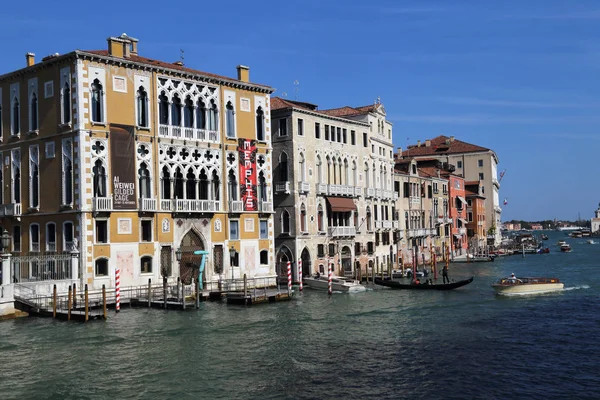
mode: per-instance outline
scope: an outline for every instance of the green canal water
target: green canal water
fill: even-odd
[[[11,399],[362,399],[366,398],[389,399],[501,399],[600,398],[600,353],[597,349],[600,329],[600,245],[590,245],[581,239],[568,239],[574,251],[564,255],[553,244],[565,235],[553,232],[548,243],[551,254],[506,257],[491,263],[451,265],[450,277],[456,280],[475,275],[474,283],[451,292],[415,292],[373,288],[364,293],[328,295],[306,289],[291,301],[247,307],[210,302],[201,303],[200,309],[187,312],[124,308],[120,314],[111,314],[107,322],[71,323],[29,318],[0,323],[0,399]],[[490,286],[497,278],[513,273],[523,276],[556,276],[565,282],[566,290],[556,294],[510,297],[495,296]]]

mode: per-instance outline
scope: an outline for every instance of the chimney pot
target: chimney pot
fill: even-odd
[[[450,142],[453,142],[455,138],[454,136],[450,136]]]
[[[29,53],[26,53],[26,61],[27,67],[29,67],[35,64],[35,54],[31,52],[27,52]]]
[[[237,67],[237,72],[238,80],[244,82],[249,82],[249,66],[239,65]]]
[[[425,146],[428,147],[432,146],[431,145],[431,141],[430,140],[426,140],[425,142]]]
[[[417,140],[417,147],[420,147],[421,143],[421,141],[419,140]]]

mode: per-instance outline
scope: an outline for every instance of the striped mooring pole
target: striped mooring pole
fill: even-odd
[[[116,269],[115,276],[115,299],[116,303],[115,305],[115,309],[117,313],[120,311],[120,269]]]
[[[299,291],[302,292],[303,290],[303,281],[302,262],[300,259],[298,262],[299,286]]]
[[[331,295],[332,293],[332,271],[331,264],[328,263],[328,294]]]
[[[288,294],[291,294],[292,290],[292,285],[291,266],[291,262],[288,261],[287,265],[287,269],[288,287]]]

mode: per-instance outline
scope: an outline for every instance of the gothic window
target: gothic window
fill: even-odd
[[[258,199],[263,202],[268,201],[268,196],[266,180],[264,176],[264,172],[260,172],[259,174],[258,183]]]
[[[168,125],[169,123],[169,101],[165,93],[163,91],[159,97],[159,123],[164,125]]]
[[[217,171],[213,171],[212,178],[212,185],[213,189],[212,194],[213,192],[213,198],[216,202],[220,200],[220,180]]]
[[[16,135],[20,133],[20,116],[19,101],[16,97],[13,99],[12,108],[12,132],[10,132],[14,135]]]
[[[150,172],[145,162],[141,164],[138,170],[139,188],[141,198],[151,198],[151,185]]]
[[[185,103],[184,112],[184,127],[191,128],[195,127],[194,126],[194,106],[193,102],[189,96],[186,99]]]
[[[35,92],[34,91],[31,95],[30,102],[30,131],[35,131],[39,129],[38,122],[38,101],[37,96]]]
[[[282,234],[289,234],[290,230],[290,215],[288,211],[284,209],[281,215],[281,229]]]
[[[257,136],[257,140],[262,141],[266,140],[265,139],[264,120],[264,114],[263,110],[261,106],[260,105],[257,109],[256,114],[256,124]]]
[[[300,157],[299,169],[300,171],[300,181],[305,182],[306,180],[306,163],[304,155],[301,152]]]
[[[317,223],[319,232],[323,232],[324,230],[324,214],[322,205],[319,204],[318,209]]]
[[[355,161],[353,161],[352,166],[352,174],[351,181],[350,183],[355,186],[359,186],[358,185],[357,166]]]
[[[234,109],[233,105],[230,100],[226,106],[226,133],[229,138],[235,137],[235,128]]]
[[[369,175],[369,167],[367,163],[365,163],[365,187],[369,188],[371,187]]]
[[[307,219],[306,208],[304,204],[302,204],[300,210],[300,228],[301,232],[307,232]]]
[[[371,212],[369,207],[367,207],[366,214],[367,231],[372,231],[372,223]]]
[[[53,252],[57,251],[56,250],[56,226],[54,222],[51,222],[46,224],[46,251]]]
[[[34,223],[30,225],[30,251],[33,252],[39,252],[40,250],[39,242],[40,238],[39,225],[40,224]]]
[[[238,187],[237,180],[236,178],[233,170],[230,170],[228,174],[229,201],[237,201],[238,197]]]
[[[321,158],[318,154],[317,157],[316,161],[317,169],[317,182],[320,183],[322,182],[322,163]]]
[[[73,242],[74,234],[73,223],[69,221],[67,221],[63,223],[63,250],[65,251],[69,251],[74,250],[73,247]]]
[[[92,99],[91,103],[92,113],[92,122],[103,122],[104,117],[103,116],[103,89],[102,85],[98,79],[95,79],[92,84],[91,89],[91,95]]]
[[[197,118],[196,116],[197,124],[197,128],[200,129],[206,129],[206,112],[207,114],[206,106],[203,100],[199,100],[197,110]]]
[[[34,146],[30,146],[29,153],[29,159],[30,163],[29,168],[29,206],[32,208],[39,208],[39,179],[38,152],[38,148],[35,144]]]
[[[67,124],[71,122],[71,92],[70,87],[68,82],[66,82],[62,88],[61,94],[62,98],[61,97],[62,113],[62,123]]]
[[[161,183],[162,192],[161,195],[162,199],[171,199],[171,179],[169,170],[167,166],[164,166],[162,170]]]
[[[218,111],[216,103],[212,99],[211,101],[211,106],[208,111],[208,129],[212,131],[217,131],[218,129]]]
[[[202,169],[200,173],[199,180],[199,199],[204,200],[208,200],[209,198],[209,186],[208,177],[204,169]]]
[[[93,170],[93,185],[94,183],[93,192],[94,197],[107,197],[106,185],[106,181],[107,177],[105,168],[101,160],[97,160],[94,165]]]
[[[21,188],[20,153],[17,149],[12,152],[12,203],[21,203]]]
[[[73,170],[71,148],[71,141],[68,139],[63,140],[62,155],[62,169],[63,201],[63,205],[72,205],[73,201]]]
[[[284,152],[280,155],[279,166],[279,177],[281,182],[287,182],[288,180],[288,158],[287,154]]]
[[[184,199],[184,188],[183,175],[180,167],[177,167],[175,171],[174,178],[174,194],[177,199]]]
[[[176,126],[181,126],[182,108],[181,99],[177,96],[179,95],[175,95],[173,99],[171,110],[171,125]]]
[[[186,199],[196,199],[196,182],[194,173],[192,168],[189,168],[187,173],[186,176]]]
[[[137,110],[138,116],[137,114],[138,119],[137,124],[141,127],[149,127],[148,120],[148,95],[144,88],[140,86],[137,93]]]

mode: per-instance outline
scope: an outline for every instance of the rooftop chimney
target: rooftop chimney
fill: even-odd
[[[110,55],[114,57],[127,58],[131,55],[138,55],[137,47],[138,39],[129,36],[125,33],[124,33],[118,37],[110,37],[107,39],[108,43],[108,51]]]
[[[455,138],[454,136],[450,136],[450,142],[453,142]]]
[[[421,143],[421,141],[419,140],[417,140],[417,147],[420,147]]]
[[[26,53],[26,59],[27,67],[29,67],[35,64],[35,54],[33,53],[30,52]]]
[[[425,146],[428,147],[432,146],[431,145],[431,141],[430,140],[426,140],[425,142]]]
[[[249,66],[239,65],[237,67],[237,72],[238,80],[244,82],[249,82]]]

